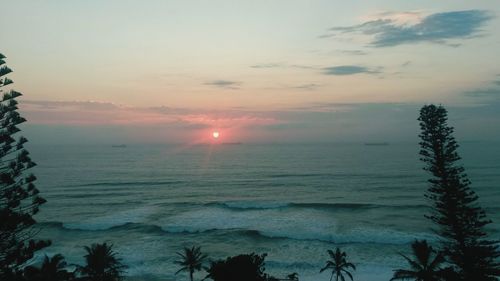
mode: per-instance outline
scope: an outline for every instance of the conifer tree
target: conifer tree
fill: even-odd
[[[425,166],[424,170],[428,171],[432,176],[428,181],[430,185],[427,192],[426,197],[432,201],[432,213],[426,217],[437,224],[436,232],[442,239],[442,250],[447,260],[462,279],[466,281],[479,281],[496,280],[500,273],[498,241],[488,240],[485,227],[492,222],[487,217],[485,211],[478,205],[478,196],[470,187],[470,182],[462,166],[457,162],[461,159],[457,151],[459,146],[453,135],[454,129],[447,124],[447,111],[443,106],[427,105],[421,109],[419,118],[421,130],[420,154]]]
[[[0,101],[0,280],[9,280],[13,277],[8,277],[20,270],[26,261],[33,257],[34,252],[48,245],[50,241],[38,241],[33,239],[36,233],[33,227],[36,222],[33,217],[39,210],[40,205],[46,202],[43,198],[38,195],[39,192],[33,183],[37,177],[26,172],[36,164],[30,159],[28,151],[22,146],[28,141],[23,137],[15,137],[16,133],[20,131],[17,126],[26,121],[18,112],[16,98],[22,94],[13,90],[5,90],[6,86],[14,82],[4,76],[13,71],[5,65],[5,57],[0,53],[0,93],[3,97]]]

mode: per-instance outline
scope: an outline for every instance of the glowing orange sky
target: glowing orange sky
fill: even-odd
[[[8,57],[7,63],[15,72],[11,75],[16,89],[25,94],[20,107],[32,124],[47,126],[82,127],[163,128],[170,138],[183,138],[188,141],[207,130],[221,129],[221,138],[231,140],[247,138],[276,139],[293,134],[299,138],[320,138],[325,140],[356,128],[369,113],[381,124],[392,122],[386,110],[401,110],[400,105],[405,108],[416,108],[425,103],[442,103],[450,106],[467,107],[474,112],[489,113],[487,109],[473,111],[474,107],[492,107],[498,102],[500,94],[500,68],[496,62],[500,43],[500,6],[494,1],[392,1],[339,1],[323,0],[301,1],[235,1],[231,0],[203,1],[148,1],[148,5],[135,1],[49,1],[42,2],[11,1],[2,7],[6,12],[0,19],[0,25],[9,27],[2,30],[2,53]],[[481,118],[470,114],[475,123],[499,119],[497,115]],[[368,135],[372,128],[365,123],[362,130]],[[409,110],[405,121],[415,114]],[[398,129],[412,124],[397,124]],[[388,109],[376,111],[377,106]]]

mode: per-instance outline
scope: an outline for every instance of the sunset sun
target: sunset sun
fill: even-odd
[[[215,139],[218,139],[220,135],[221,134],[217,131],[213,131],[212,133],[212,137]]]

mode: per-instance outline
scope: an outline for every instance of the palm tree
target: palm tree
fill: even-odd
[[[90,247],[86,246],[85,249],[87,253],[84,257],[86,261],[86,265],[84,267],[80,267],[80,271],[88,280],[95,281],[117,281],[122,279],[122,275],[126,266],[121,261],[121,259],[116,257],[116,253],[112,249],[113,245],[109,245],[106,243],[101,244],[92,244]]]
[[[24,270],[24,276],[25,280],[32,281],[64,281],[69,280],[73,277],[73,273],[69,272],[65,269],[67,264],[64,260],[64,257],[60,254],[56,254],[50,258],[46,255],[40,268],[33,266],[27,266]]]
[[[72,277],[72,273],[68,272],[65,268],[68,264],[64,261],[64,257],[60,254],[57,254],[50,258],[46,255],[40,268],[38,268],[31,266],[26,267],[24,271],[24,275],[27,280],[48,281],[61,281],[68,280]]]
[[[66,280],[71,275],[65,268],[67,264],[64,260],[64,256],[57,254],[50,258],[45,255],[44,260],[40,269],[40,272],[44,279],[45,280],[51,280],[55,281]]]
[[[207,258],[207,255],[203,254],[200,247],[190,247],[192,248],[185,247],[183,253],[177,252],[176,254],[181,258],[173,262],[181,266],[181,268],[174,274],[177,274],[182,271],[186,271],[189,272],[190,280],[193,281],[193,275],[195,271],[199,271],[202,269],[202,265],[203,261]]]
[[[437,281],[442,279],[443,271],[440,267],[445,261],[444,257],[441,253],[437,253],[432,247],[428,245],[426,240],[419,241],[417,240],[411,245],[412,249],[412,253],[415,259],[413,260],[402,254],[400,255],[407,261],[410,266],[410,270],[402,269],[395,270],[392,280],[404,280],[427,281]]]
[[[343,252],[338,248],[336,248],[336,251],[329,250],[327,251],[331,258],[332,259],[327,261],[325,267],[320,270],[320,273],[328,269],[332,269],[332,275],[331,273],[330,281],[332,280],[334,275],[336,276],[336,281],[340,280],[345,281],[344,273],[353,281],[352,273],[347,270],[350,268],[355,271],[356,269],[355,265],[347,261],[347,253]]]

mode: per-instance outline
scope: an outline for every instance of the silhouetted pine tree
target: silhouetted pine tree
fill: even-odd
[[[433,212],[427,217],[438,225],[436,231],[442,238],[442,250],[449,263],[453,265],[463,281],[475,281],[498,280],[494,277],[500,276],[500,265],[498,261],[499,254],[497,241],[486,240],[485,226],[492,222],[487,217],[484,210],[477,204],[478,196],[470,187],[470,182],[464,172],[464,168],[456,162],[461,159],[457,152],[458,145],[453,136],[454,129],[447,124],[447,110],[441,106],[427,105],[421,109],[419,118],[421,130],[420,154],[422,161],[426,163],[425,170],[431,173],[432,178],[428,180],[430,184],[426,197],[432,200]]]
[[[5,64],[5,57],[0,53],[0,92],[3,96],[0,102],[0,280],[8,280],[12,278],[7,276],[15,273],[26,261],[33,257],[34,252],[48,245],[50,241],[37,241],[32,239],[36,233],[32,227],[35,223],[33,216],[38,212],[39,206],[46,202],[43,198],[38,195],[38,191],[33,183],[36,178],[33,174],[26,175],[26,171],[36,165],[30,159],[28,151],[23,148],[23,144],[27,142],[26,138],[20,137],[16,139],[14,135],[20,131],[16,126],[26,121],[17,111],[17,101],[14,99],[22,94],[13,90],[3,91],[4,87],[13,82],[4,76],[12,71]]]

